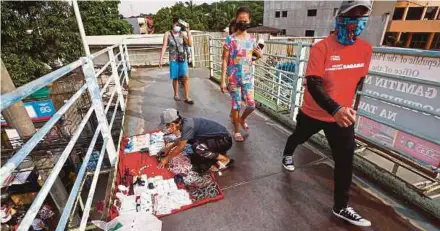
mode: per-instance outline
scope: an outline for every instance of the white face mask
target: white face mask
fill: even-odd
[[[175,32],[180,32],[181,31],[181,27],[179,26],[174,26],[174,28],[173,28]]]

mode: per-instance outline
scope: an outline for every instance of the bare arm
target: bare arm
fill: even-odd
[[[187,45],[188,46],[192,47],[192,41],[193,43],[191,33],[188,27],[187,34],[185,35],[183,35],[184,40]]]
[[[164,149],[164,153],[167,154],[177,146],[178,146],[178,143],[180,142],[175,142],[173,143]]]
[[[162,49],[159,62],[160,63],[160,67],[161,66],[164,54],[165,54],[168,44],[168,37],[169,35],[167,31],[164,35]]]
[[[229,50],[227,48],[223,48],[222,63],[222,68],[221,83],[225,83],[227,71],[227,67],[229,58]]]
[[[160,161],[159,168],[163,168],[168,164],[170,160],[178,155],[183,152],[186,144],[187,144],[187,140],[183,140],[185,141],[181,141],[174,143],[176,144],[174,149],[166,156]]]

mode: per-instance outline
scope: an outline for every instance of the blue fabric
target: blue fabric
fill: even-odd
[[[183,62],[174,61],[170,61],[169,68],[170,66],[170,78],[174,80],[174,79],[178,79],[180,77],[188,76],[188,63],[187,61]]]
[[[368,21],[368,17],[359,17],[355,18],[345,17],[337,17],[335,20],[335,32],[339,43],[345,45],[350,45],[354,43],[356,39],[362,32],[366,27]]]

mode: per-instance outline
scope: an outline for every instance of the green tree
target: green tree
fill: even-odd
[[[84,24],[85,31],[87,35],[115,35],[132,34],[133,30],[132,26],[126,21],[121,19],[118,8],[120,1],[79,1],[78,4],[81,14],[82,19]]]
[[[66,1],[1,1],[1,57],[11,76],[17,87],[42,76],[59,67],[57,60],[64,64],[70,63],[83,55],[82,47],[79,32],[73,10],[72,6]],[[119,1],[80,1],[79,6],[87,35],[132,34],[132,28],[130,24],[124,20],[120,19],[118,8]]]
[[[74,16],[73,11],[67,2],[55,1],[1,1],[1,43],[2,47],[1,56],[15,84],[19,86],[50,72],[50,68],[57,68],[56,61],[59,60],[70,62],[80,57],[82,51],[80,39]]]
[[[235,16],[236,10],[241,6],[246,6],[251,9],[252,19],[251,25],[256,26],[263,23],[263,16],[264,2],[260,1],[247,1],[243,2],[229,1],[224,1],[220,2],[216,2],[211,4],[204,3],[200,5],[195,5],[191,2],[178,2],[173,6],[160,9],[153,17],[155,24],[155,31],[159,34],[171,29],[172,19],[175,17],[179,17],[186,21],[191,25],[191,29],[207,31],[223,31],[228,26],[230,22]]]

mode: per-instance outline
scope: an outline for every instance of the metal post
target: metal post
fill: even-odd
[[[303,78],[305,77],[304,74],[305,63],[304,61],[306,57],[306,47],[300,42],[298,46],[299,47],[298,62],[298,68],[297,75],[298,73],[298,78],[296,82],[296,90],[295,101],[295,105],[302,105],[300,104],[301,100],[301,93],[303,86]],[[294,117],[295,119],[298,112],[298,107],[295,111]]]
[[[112,77],[114,80],[115,84],[116,92],[118,96],[118,100],[120,101],[121,110],[124,111],[125,111],[125,106],[124,101],[121,84],[120,83],[119,74],[116,65],[116,59],[114,55],[113,49],[110,49],[108,52],[109,59],[111,63]],[[121,56],[123,56],[123,53],[121,53]],[[107,81],[111,81],[110,79]],[[123,59],[122,62],[124,62]]]
[[[195,60],[195,51],[194,51],[196,46],[194,42],[194,36],[191,35],[192,37],[193,44],[191,48],[191,52],[192,64],[191,66],[194,68],[196,67]],[[201,40],[200,38],[199,40]],[[201,48],[201,45],[200,46]]]
[[[125,57],[124,48],[122,44],[119,45],[119,50],[121,55],[121,59],[123,67],[124,77],[126,83],[127,85],[129,81],[128,76],[127,66],[127,62]]]
[[[300,78],[299,73],[300,73],[299,69],[300,63],[301,57],[300,59],[301,53],[302,44],[303,43],[299,42],[296,48],[296,53],[294,57],[294,60],[296,64],[295,73],[295,78],[297,79],[293,79],[292,85],[291,102],[291,115],[294,121],[296,121],[297,108],[296,107],[296,100],[298,91],[297,90],[298,81]]]
[[[129,58],[129,56],[127,44],[125,39],[123,43],[124,44],[125,54],[125,58],[127,65],[128,71],[132,70],[131,69],[131,66]]]
[[[75,15],[79,29],[82,42],[86,56],[89,56],[90,54],[90,50],[88,44],[86,40],[86,36],[81,17],[78,5],[77,0],[72,0],[72,3],[74,10]]]
[[[209,37],[209,61],[210,77],[213,78],[214,78],[213,61],[213,41],[211,37]]]
[[[277,97],[277,109],[280,103],[281,87],[281,81],[282,75],[281,77],[281,72],[279,72],[278,86]]]
[[[90,58],[83,58],[85,64],[83,66],[82,70],[88,85],[88,89],[92,102],[92,106],[94,109],[98,122],[102,127],[102,136],[110,138],[108,143],[107,141],[107,151],[109,159],[111,166],[115,165],[117,158],[117,154],[111,134],[106,116],[104,112],[103,103],[100,94],[99,86],[96,78],[95,77],[95,73],[94,69],[93,62]]]

